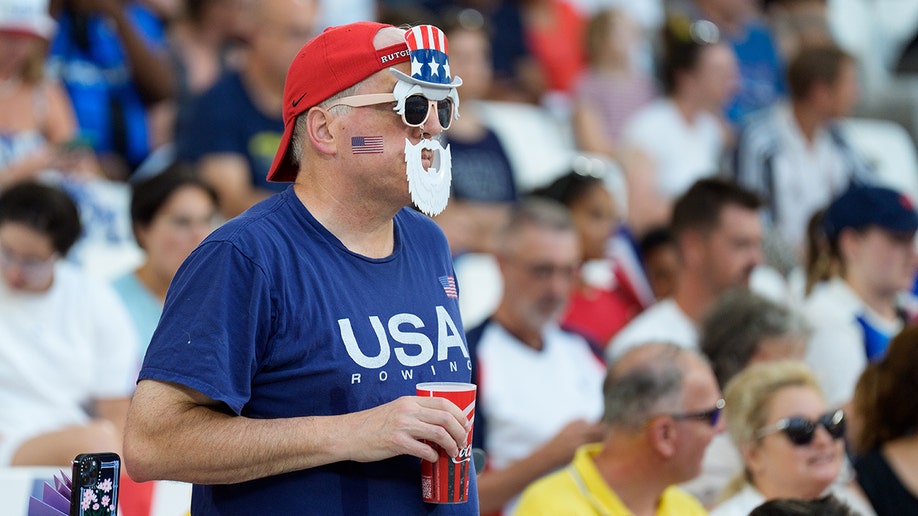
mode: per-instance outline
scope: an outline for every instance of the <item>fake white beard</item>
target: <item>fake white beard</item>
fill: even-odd
[[[449,197],[451,181],[451,157],[449,145],[444,149],[438,140],[424,139],[414,146],[406,137],[405,156],[407,178],[412,201],[422,212],[430,216],[438,215],[445,209]],[[421,152],[424,148],[433,151],[433,158],[431,167],[425,171],[423,167]]]

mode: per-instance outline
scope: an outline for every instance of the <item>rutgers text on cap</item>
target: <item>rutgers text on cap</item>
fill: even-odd
[[[379,71],[409,60],[409,52],[405,42],[377,50],[372,42],[380,29],[394,26],[373,22],[358,22],[351,24],[328,28],[301,48],[291,64],[286,79],[283,98],[284,134],[267,177],[268,181],[283,182],[295,181],[298,169],[290,160],[288,154],[296,117],[329,98],[367,78]]]

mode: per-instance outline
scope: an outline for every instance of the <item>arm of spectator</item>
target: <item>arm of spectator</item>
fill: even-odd
[[[258,202],[268,197],[272,192],[253,186],[250,169],[247,161],[241,155],[232,153],[217,153],[203,156],[199,161],[198,168],[201,178],[213,187],[217,193],[222,214],[227,219],[234,217]]]
[[[603,428],[601,424],[578,420],[570,423],[551,439],[528,456],[500,470],[487,470],[478,477],[479,504],[481,514],[486,514],[500,510],[507,502],[520,493],[532,482],[544,475],[571,462],[577,448],[584,444],[601,441],[603,437]]]
[[[253,419],[228,413],[220,404],[185,386],[144,379],[138,384],[129,412],[124,441],[124,458],[131,475],[137,481],[167,479],[206,484],[236,483],[347,460],[369,463],[400,455],[409,455],[432,461],[438,458],[437,450],[421,440],[431,441],[442,447],[451,455],[458,455],[460,443],[465,444],[468,423],[465,415],[451,402],[443,398],[402,397],[378,407],[345,415],[264,419]]]
[[[114,425],[118,436],[123,436],[124,429],[131,398],[125,397],[123,398],[118,398],[98,399],[94,401],[95,416],[108,421]]]
[[[576,99],[572,119],[574,132],[577,144],[580,150],[590,152],[597,153],[612,157],[615,157],[615,142],[607,140],[603,137],[600,121],[595,110],[590,102],[584,99]]]
[[[57,83],[48,83],[43,86],[46,92],[47,109],[45,119],[45,125],[42,129],[45,137],[50,143],[61,144],[72,141],[76,135],[77,123],[71,100],[61,85]]]
[[[152,104],[173,97],[175,93],[175,83],[173,69],[165,52],[160,52],[150,47],[139,32],[137,28],[128,15],[124,3],[118,0],[83,0],[88,4],[88,8],[107,16],[112,20],[129,62],[132,76],[147,103]]]
[[[54,161],[54,152],[51,145],[43,145],[5,167],[0,169],[0,189],[3,189],[18,182],[33,179],[38,173],[51,167]]]
[[[672,201],[660,194],[657,184],[655,166],[651,157],[641,150],[635,147],[623,148],[619,154],[619,162],[625,175],[627,190],[628,207],[627,220],[628,225],[637,235],[641,235],[651,228],[669,225],[672,206]]]

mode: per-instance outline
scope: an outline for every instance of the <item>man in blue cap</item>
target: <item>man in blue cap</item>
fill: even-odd
[[[830,406],[838,406],[850,401],[856,381],[867,363],[883,357],[889,339],[913,319],[917,305],[907,292],[913,284],[918,263],[914,239],[918,224],[918,216],[911,201],[899,192],[884,187],[854,184],[828,206],[821,226],[829,243],[830,258],[839,266],[840,274],[817,288],[806,300],[804,311],[813,330],[806,357],[808,363],[817,374]]]

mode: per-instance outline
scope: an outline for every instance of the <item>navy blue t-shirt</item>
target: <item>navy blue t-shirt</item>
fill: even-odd
[[[353,253],[312,217],[290,188],[262,202],[216,230],[189,257],[178,272],[169,291],[162,318],[147,352],[139,378],[183,384],[225,404],[232,412],[247,417],[264,419],[345,414],[368,409],[414,393],[416,383],[427,381],[470,381],[471,363],[460,318],[451,259],[445,236],[429,218],[405,208],[395,216],[395,247],[391,256],[376,260]],[[477,488],[473,478],[469,503],[450,505],[424,504],[421,493],[420,459],[406,455],[372,463],[342,462],[233,485],[194,485],[192,507],[194,515],[223,514],[477,514]]]
[[[255,106],[245,88],[238,71],[228,71],[211,88],[190,102],[189,113],[180,114],[183,125],[176,127],[176,152],[179,160],[193,163],[206,154],[221,153],[234,153],[244,156],[251,172],[251,179],[254,186],[274,191],[282,191],[288,184],[268,182],[266,177],[283,135],[283,121],[281,117],[269,116]]]

